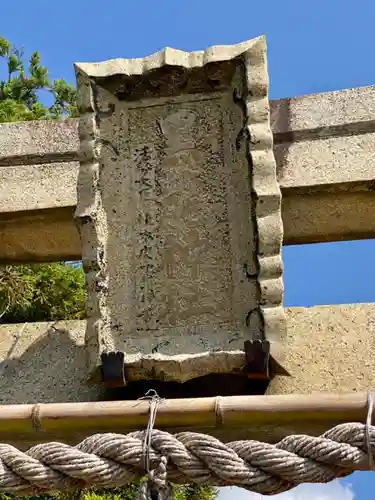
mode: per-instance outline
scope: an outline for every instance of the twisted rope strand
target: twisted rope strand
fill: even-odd
[[[368,470],[371,462],[367,451],[368,446],[373,460],[375,451],[375,427],[369,427],[359,423],[340,424],[319,437],[296,435],[286,437],[275,445],[251,440],[230,442],[225,444],[210,436],[185,431],[174,435],[154,429],[150,434],[149,458],[151,467],[165,466],[169,481],[177,483],[192,483],[219,486],[236,485],[267,496],[289,490],[299,484],[307,482],[324,483],[350,474],[355,470]],[[112,434],[98,434],[87,438],[74,447],[58,443],[39,444],[24,452],[6,444],[0,444],[0,491],[27,495],[56,490],[68,490],[90,486],[104,488],[126,485],[144,475],[144,431],[124,435]]]
[[[158,407],[163,400],[158,395],[153,389],[150,389],[142,399],[147,399],[150,401],[149,418],[147,427],[143,435],[143,468],[145,468],[147,472],[147,481],[140,485],[137,497],[137,500],[151,500],[154,498],[161,500],[172,500],[172,488],[167,482],[167,458],[162,455],[160,462],[155,468],[151,470],[150,465],[151,465],[150,456],[152,437]]]

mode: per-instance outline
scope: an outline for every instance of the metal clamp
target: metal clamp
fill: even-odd
[[[271,380],[270,369],[270,342],[267,340],[256,339],[252,340],[246,340],[244,343],[244,348],[246,359],[246,364],[243,371],[246,373],[249,379],[260,380]]]
[[[110,388],[123,387],[127,385],[126,381],[125,372],[125,359],[124,352],[116,352],[103,353],[101,356],[101,368],[102,382],[105,387]]]

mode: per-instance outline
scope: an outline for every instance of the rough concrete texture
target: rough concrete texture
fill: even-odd
[[[371,133],[363,133],[344,136],[332,137],[328,136],[320,140],[311,139],[289,143],[280,143],[275,145],[275,155],[278,160],[278,176],[287,197],[289,189],[293,192],[297,185],[300,193],[310,193],[314,190],[326,191],[330,188],[335,190],[344,189],[353,189],[353,183],[360,184],[365,188],[367,183],[374,181],[375,163],[375,132]]]
[[[183,375],[179,363],[175,363],[174,379],[192,378],[203,373],[215,373],[238,363],[238,350],[243,349],[244,340],[265,337],[271,340],[273,348],[280,354],[285,330],[281,252],[282,236],[281,193],[278,185],[269,118],[268,81],[264,38],[258,38],[242,44],[211,48],[206,51],[190,53],[169,49],[140,60],[119,60],[77,65],[78,101],[81,114],[79,132],[81,141],[80,166],[76,217],[81,233],[83,263],[86,274],[88,323],[86,337],[91,369],[96,368],[102,352],[118,351],[152,356],[155,371],[159,363],[166,363],[158,355],[191,354],[184,361]],[[197,362],[196,355],[211,351]]]
[[[375,97],[375,87],[372,86],[271,101],[271,120],[275,144],[274,148],[283,200],[282,211],[284,226],[284,240],[285,244],[369,238],[375,234],[375,201],[372,193],[374,182],[374,143],[375,123],[372,116]],[[78,145],[77,120],[0,124],[0,261],[39,261],[81,258],[81,248],[73,217],[76,204],[76,182],[78,173],[77,152]],[[32,223],[33,231],[28,231]]]
[[[77,124],[75,120],[62,120],[58,121],[47,121],[1,124],[0,130],[0,259],[4,262],[35,261],[73,259],[80,255],[80,246],[79,237],[74,226],[73,217],[76,201],[76,184],[78,172],[78,143]]]
[[[359,187],[352,190],[343,190],[321,193],[317,197],[309,193],[305,195],[288,196],[283,198],[283,206],[289,217],[284,219],[284,231],[287,236],[286,244],[294,244],[313,243],[373,238],[375,234],[375,197],[369,185],[363,188]]]
[[[272,382],[269,390],[269,394],[291,394],[327,392],[336,393],[349,393],[353,391],[366,391],[375,388],[375,374],[372,368],[375,363],[375,345],[373,341],[373,335],[375,328],[375,304],[358,304],[354,305],[329,306],[308,308],[291,308],[286,310],[288,336],[287,341],[288,349],[285,355],[284,364],[291,377],[276,377]],[[85,321],[71,321],[52,324],[46,323],[19,325],[0,325],[0,385],[1,403],[11,404],[45,402],[62,402],[96,400],[99,396],[96,388],[87,388],[86,381],[84,339],[86,325]],[[130,378],[135,379],[147,375],[147,368],[142,372],[142,364],[137,362],[135,358],[130,358]]]
[[[375,323],[375,304],[353,304],[347,305],[304,308],[291,308],[286,310],[288,323],[287,343],[288,347],[284,362],[286,368],[292,376],[275,378],[269,392],[275,394],[304,394],[328,392],[335,393],[349,393],[353,391],[365,391],[372,390],[375,386],[375,373],[373,368],[375,361],[375,345],[374,341]]]
[[[58,123],[47,121],[1,124],[0,133],[0,213],[30,211],[48,208],[71,206],[75,199],[75,186],[77,175],[77,152],[79,145],[75,120],[62,120]]]
[[[66,157],[70,154],[75,156],[79,146],[79,142],[76,129],[76,120],[66,119],[62,120],[43,120],[31,122],[1,123],[0,146],[0,163],[2,166],[6,164],[33,164],[32,160],[38,158],[43,158],[45,164],[52,156],[56,160],[60,157]]]
[[[87,387],[87,376],[84,337],[85,323],[78,321],[55,323],[30,323],[0,326],[0,403],[16,404],[41,401],[50,402],[93,400],[97,399],[97,389]]]
[[[13,215],[27,211],[34,211],[49,209],[53,206],[56,208],[71,206],[72,196],[72,192],[71,187],[75,185],[78,173],[77,162],[63,162],[50,163],[33,165],[4,166],[0,168],[0,188],[1,206]],[[65,188],[67,185],[69,189]]]
[[[81,249],[79,235],[73,223],[75,206],[51,210],[36,210],[32,212],[10,212],[4,218],[0,217],[0,263],[6,263],[62,261],[81,260]]]
[[[272,128],[275,135],[293,133],[297,137],[309,130],[320,136],[332,135],[336,127],[348,132],[360,129],[362,124],[373,122],[373,111],[375,96],[375,86],[366,86],[364,87],[314,94],[278,100],[271,102],[271,112]]]

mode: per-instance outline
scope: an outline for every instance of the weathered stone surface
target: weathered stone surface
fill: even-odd
[[[373,341],[373,333],[375,325],[375,304],[358,304],[354,305],[326,306],[307,308],[286,308],[287,328],[287,349],[283,364],[291,377],[275,377],[269,389],[269,394],[346,393],[371,390],[375,387],[375,374],[372,368],[375,364],[375,345]],[[11,325],[0,325],[0,385],[1,403],[11,404],[45,402],[66,402],[95,400],[100,396],[96,387],[88,388],[85,366],[84,341],[86,321],[69,321],[54,323],[34,323]],[[131,356],[129,360],[129,375],[132,380],[143,379],[147,373],[147,357],[140,361],[138,356]],[[166,372],[172,379],[173,375],[169,358],[164,366],[158,363],[157,368]],[[185,364],[190,362],[187,356],[177,356],[173,359],[180,359],[182,372]],[[239,365],[243,363],[243,353],[239,353]]]
[[[374,130],[374,121],[373,110],[375,95],[375,86],[366,86],[362,87],[307,95],[271,101],[271,114],[272,128],[275,135],[279,137],[288,135],[300,140],[305,135],[311,139],[313,135],[320,137],[336,135],[344,135],[344,132],[355,133]]]
[[[8,325],[0,325],[0,403],[17,404],[41,401],[52,402],[95,400],[97,396],[97,390],[86,385],[87,375],[84,337],[85,323],[80,321],[70,321],[54,323],[31,323]]]
[[[373,152],[375,125],[372,114],[375,97],[375,87],[370,86],[280,100],[271,102],[271,117],[275,143],[274,150],[278,168],[278,176],[282,192],[282,216],[284,224],[284,244],[371,238],[375,233],[375,199],[373,195],[374,175],[374,156]],[[78,172],[78,137],[76,120],[7,124],[0,124],[0,261],[11,262],[81,259],[80,241],[73,219],[76,203],[76,183]]]
[[[285,356],[284,365],[292,377],[276,377],[272,383],[269,393],[277,394],[348,393],[355,391],[365,391],[372,390],[375,386],[375,374],[373,368],[375,361],[375,345],[373,336],[375,325],[375,304],[354,304],[335,306],[324,306],[308,308],[291,308],[286,310],[288,325],[287,341],[288,349]]]
[[[18,212],[38,210],[54,207],[70,207],[75,197],[75,186],[77,174],[77,164],[79,144],[75,121],[71,120],[62,120],[56,123],[47,121],[1,124],[0,131],[0,212]]]
[[[73,219],[76,201],[76,185],[78,170],[78,143],[77,125],[75,120],[63,120],[0,124],[0,262],[40,261],[68,259],[80,258],[80,243]]]
[[[78,181],[78,203],[76,217],[81,233],[83,260],[87,283],[88,324],[86,337],[91,369],[96,367],[101,353],[116,350],[131,354],[197,354],[210,351],[210,355],[199,361],[199,370],[216,371],[215,364],[222,363],[223,351],[230,369],[232,355],[234,364],[245,339],[266,337],[273,341],[274,348],[281,350],[285,324],[282,303],[282,265],[280,251],[282,240],[281,195],[277,180],[269,118],[268,85],[264,39],[260,38],[234,46],[214,47],[206,51],[189,53],[168,49],[147,58],[76,65],[80,112],[81,165]],[[197,376],[192,362],[190,377]]]

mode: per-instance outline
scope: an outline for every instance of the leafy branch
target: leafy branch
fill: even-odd
[[[77,116],[76,97],[76,89],[62,79],[57,79],[50,81],[47,68],[41,64],[39,51],[34,51],[29,59],[26,72],[23,51],[17,47],[13,47],[8,40],[0,36],[0,58],[5,61],[6,71],[6,78],[0,81],[0,122],[9,122],[60,118]],[[40,102],[38,92],[45,91],[53,97],[53,102],[51,106],[46,106]]]

